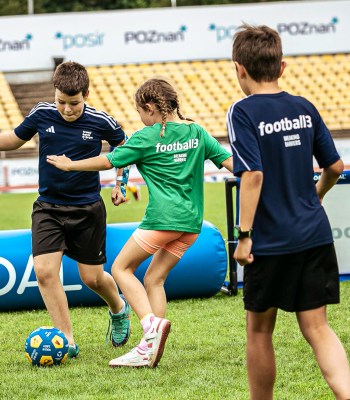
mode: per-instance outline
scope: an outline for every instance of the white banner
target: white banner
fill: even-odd
[[[349,200],[350,188],[349,184],[338,184],[326,195],[323,203],[330,220],[336,249],[339,266],[341,274],[350,274],[350,235]]]
[[[49,70],[54,67],[53,58],[58,57],[79,62],[87,66],[97,65],[170,61],[183,60],[230,59],[232,37],[238,27],[244,22],[252,24],[266,24],[278,30],[282,38],[285,55],[350,52],[350,0],[334,0],[332,1],[302,1],[239,5],[180,7],[119,11],[53,14],[7,17],[0,17],[0,70],[4,72],[18,71]]]

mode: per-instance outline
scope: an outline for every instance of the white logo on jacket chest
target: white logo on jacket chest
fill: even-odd
[[[52,133],[56,133],[55,132],[54,126],[52,126],[48,128],[47,127],[46,132]]]
[[[84,140],[88,140],[93,139],[92,132],[90,131],[83,131],[82,135],[82,139]]]

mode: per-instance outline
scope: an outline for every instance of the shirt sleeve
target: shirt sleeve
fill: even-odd
[[[232,156],[232,154],[225,149],[221,145],[218,141],[202,128],[201,128],[203,132],[205,141],[205,159],[209,159],[210,160],[215,164],[217,168],[221,169],[222,167],[221,163],[227,159],[228,158]]]
[[[234,175],[239,176],[246,171],[261,171],[263,170],[258,139],[256,135],[256,131],[247,114],[242,107],[235,103],[230,108],[227,114],[227,118],[226,118],[230,144],[234,158]]]
[[[21,124],[14,129],[15,134],[21,139],[27,141],[29,141],[37,132],[37,119],[35,113],[33,114],[29,113],[26,117]]]
[[[109,130],[105,133],[105,137],[104,139],[109,143],[111,147],[115,147],[119,145],[126,137],[126,135],[124,131],[119,124],[115,121],[116,125],[114,129],[110,130]]]
[[[138,134],[136,133],[130,137],[126,143],[121,146],[117,147],[111,152],[106,155],[110,163],[116,168],[120,168],[134,164],[138,164],[142,160],[143,156],[143,146],[142,141]]]

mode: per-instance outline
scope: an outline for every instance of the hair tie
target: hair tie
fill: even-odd
[[[164,135],[166,124],[164,123],[162,123],[162,126],[160,136],[162,137]]]

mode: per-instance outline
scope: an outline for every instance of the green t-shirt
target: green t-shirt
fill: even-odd
[[[172,230],[196,233],[200,232],[203,219],[203,200],[204,160],[209,159],[220,169],[221,163],[232,155],[200,126],[194,123],[189,124],[172,122],[167,122],[164,137],[160,137],[161,123],[145,127],[141,130],[134,133],[125,144],[114,149],[114,151],[106,155],[111,164],[117,168],[135,164],[147,185],[149,193],[149,202],[144,216],[139,227],[148,230]]]

